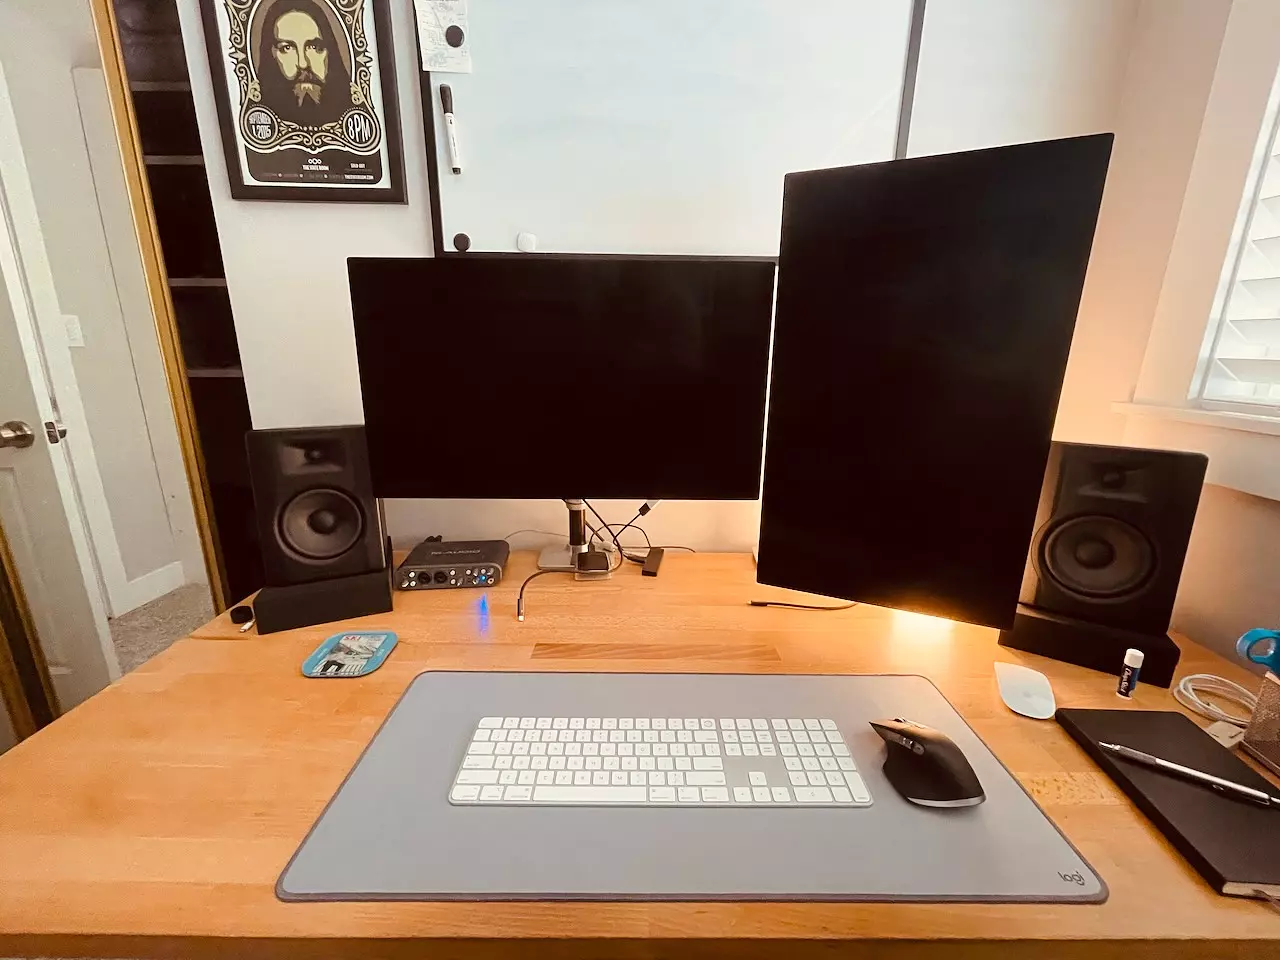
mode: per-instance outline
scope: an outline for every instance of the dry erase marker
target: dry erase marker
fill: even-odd
[[[1138,649],[1130,648],[1125,653],[1122,670],[1117,687],[1117,695],[1126,699],[1130,699],[1137,685],[1142,664],[1144,660],[1144,653]]]
[[[452,91],[450,85],[441,85],[439,89],[446,131],[447,147],[451,167],[453,174],[461,174],[462,170],[460,151],[458,143],[455,118],[454,113]]]

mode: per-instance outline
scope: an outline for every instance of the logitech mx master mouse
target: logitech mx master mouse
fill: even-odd
[[[951,739],[936,729],[900,718],[869,722],[886,744],[886,758],[882,769],[890,783],[902,797],[912,803],[928,807],[951,808],[975,806],[985,801],[985,794],[980,782],[964,755]]]

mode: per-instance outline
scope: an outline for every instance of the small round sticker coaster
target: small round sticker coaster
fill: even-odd
[[[303,662],[302,671],[305,676],[312,678],[350,678],[364,676],[379,668],[397,644],[397,636],[394,632],[371,631],[352,631],[333,635],[326,639]]]

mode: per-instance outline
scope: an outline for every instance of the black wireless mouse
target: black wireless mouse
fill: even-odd
[[[890,783],[902,797],[912,803],[930,807],[951,808],[974,806],[984,802],[985,794],[979,780],[964,755],[951,739],[936,729],[900,718],[869,722],[871,726],[886,743],[886,758],[882,768]]]

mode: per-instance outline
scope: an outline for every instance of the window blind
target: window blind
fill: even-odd
[[[1221,311],[1213,337],[1201,389],[1202,399],[1260,406],[1259,412],[1280,415],[1280,144],[1277,140],[1278,112],[1272,108],[1262,134],[1246,200],[1242,212],[1243,222],[1233,260],[1228,263],[1229,276],[1221,301]]]

